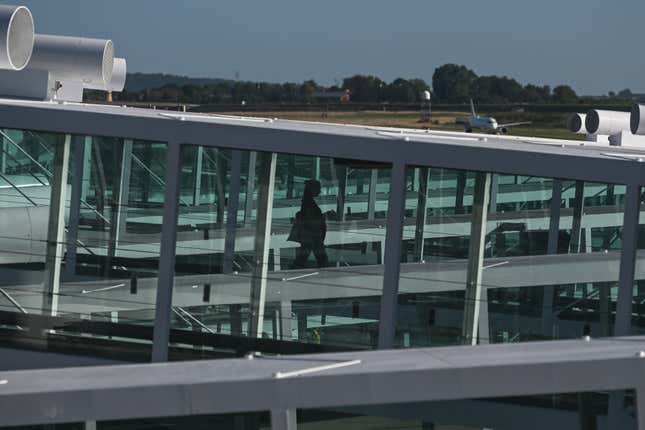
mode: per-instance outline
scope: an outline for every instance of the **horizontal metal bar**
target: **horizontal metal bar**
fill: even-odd
[[[103,112],[92,111],[85,107],[68,107],[64,109],[42,105],[17,105],[0,103],[0,127],[119,137],[164,142],[171,134],[183,143],[256,151],[266,151],[327,157],[334,157],[390,163],[396,161],[411,165],[463,169],[498,173],[560,178],[621,184],[632,183],[645,184],[645,170],[641,162],[602,156],[584,148],[536,145],[513,141],[493,143],[469,139],[463,142],[456,139],[437,137],[435,142],[427,137],[420,141],[379,137],[376,132],[368,135],[365,131],[358,133],[356,128],[325,130],[303,128],[299,130],[281,128],[278,121],[269,126],[243,123],[214,123],[191,121],[178,121],[130,109],[104,108]],[[307,139],[307,145],[302,145],[303,139]]]

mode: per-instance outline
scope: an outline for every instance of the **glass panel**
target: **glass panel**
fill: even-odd
[[[182,149],[181,203],[178,229],[176,279],[173,294],[173,328],[185,331],[255,337],[278,341],[295,341],[334,349],[372,347],[376,345],[382,280],[382,253],[385,236],[384,220],[389,196],[389,166],[323,158],[229,150],[208,147],[186,146]],[[199,340],[183,334],[179,343],[190,344]],[[267,210],[271,212],[270,224],[265,223]]]
[[[480,173],[431,168],[408,168],[408,179],[397,329],[397,346],[404,347],[464,343],[467,332],[463,321],[473,321],[463,310],[474,308],[474,300],[480,300],[479,342],[514,342],[527,340],[611,335],[620,257],[625,186],[510,175]],[[488,180],[488,192],[479,198],[487,198],[485,230],[475,229],[483,234],[482,248],[483,262],[481,279],[486,295],[464,301],[469,267],[468,260],[471,244],[471,229],[481,224],[473,214],[475,182],[478,175]],[[558,234],[550,239],[551,203],[554,187],[562,186]],[[470,272],[471,280],[477,276],[475,264]]]
[[[26,325],[31,324],[31,314],[50,316],[43,323],[45,328],[56,327],[56,336],[93,332],[96,338],[101,337],[90,328],[77,324],[81,320],[116,323],[153,325],[164,186],[166,145],[162,143],[142,142],[106,137],[75,136],[3,129],[0,164],[2,225],[1,286],[0,309],[28,315]],[[130,337],[126,326],[118,330],[113,326],[99,333],[125,340]]]

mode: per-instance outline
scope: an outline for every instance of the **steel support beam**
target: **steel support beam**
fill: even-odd
[[[171,141],[168,145],[166,164],[166,169],[163,217],[161,236],[160,254],[156,298],[152,353],[152,362],[158,362],[167,361],[170,324],[172,310],[172,296],[175,268],[176,236],[178,214],[181,160],[181,144],[176,141]]]
[[[491,174],[478,172],[476,175],[473,200],[469,254],[467,267],[465,300],[464,307],[464,317],[462,333],[463,343],[475,345],[478,343],[478,334],[480,330],[487,331],[487,327],[481,328],[480,315],[487,316],[487,311],[481,312],[482,307],[487,307],[487,298],[486,289],[482,287],[482,271],[485,246],[487,216],[490,191]],[[488,321],[484,321],[484,325],[488,326]]]
[[[286,189],[286,198],[291,200],[294,196],[295,175],[296,165],[296,154],[290,154],[287,158],[287,166]]]
[[[584,181],[576,181],[575,186],[573,216],[571,233],[570,252],[573,253],[577,253],[585,251],[581,249],[582,235],[582,221],[584,209],[584,191],[585,185]],[[584,244],[588,247],[591,244]]]
[[[69,216],[66,242],[66,257],[65,268],[67,276],[72,276],[75,274],[77,255],[78,230],[79,226],[81,203],[84,185],[86,138],[79,136],[74,136],[72,140],[74,165],[73,168]]]
[[[634,274],[637,248],[641,195],[641,188],[635,184],[628,184],[624,201],[624,212],[622,242],[622,249],[619,273],[618,292],[614,330],[614,336],[622,336],[629,335],[631,331],[632,306],[634,283]],[[620,391],[610,394],[608,413],[609,425],[616,425],[620,420],[624,407],[624,392]],[[638,421],[640,429],[645,427],[643,414],[639,414]],[[643,411],[642,398],[637,400],[639,412]]]
[[[467,171],[457,171],[457,178],[455,196],[455,214],[465,214],[464,201],[465,192],[467,184]]]
[[[225,180],[226,160],[223,156],[221,150],[217,149],[215,151],[215,173],[216,183],[217,201],[216,216],[217,216],[216,220],[219,226],[222,226],[224,221],[224,215],[226,202],[225,191]]]
[[[84,148],[83,169],[83,180],[82,185],[81,198],[83,201],[87,201],[90,188],[91,172],[92,148],[93,138],[90,136],[86,136],[84,142]]]
[[[614,336],[622,336],[630,334],[631,330],[632,306],[634,283],[634,275],[636,256],[638,238],[640,206],[641,200],[640,188],[638,185],[628,184],[624,201],[624,214],[622,240],[622,248],[618,286],[618,296],[617,300]]]
[[[337,208],[336,210],[339,223],[340,222],[345,221],[346,217],[345,211],[347,178],[347,167],[341,165],[338,169],[338,183],[337,204]]]
[[[42,310],[44,314],[49,313],[54,316],[57,314],[60,282],[61,267],[63,258],[65,235],[65,208],[71,141],[71,135],[67,134],[64,138],[64,142],[54,145],[53,174],[50,180],[51,188],[48,226],[46,251]]]
[[[240,178],[241,174],[241,151],[233,150],[231,154],[232,159],[231,163],[230,182],[227,207],[226,234],[225,239],[223,269],[223,273],[231,273],[233,269],[233,265],[235,246],[239,200],[241,182]]]
[[[116,205],[116,218],[111,219],[112,227],[110,230],[112,236],[110,239],[110,257],[116,257],[118,253],[118,249],[122,238],[126,232],[127,214],[129,203],[129,199],[130,181],[132,169],[133,145],[133,141],[129,139],[125,139],[123,143],[121,162],[121,169],[117,200]]]
[[[636,412],[637,416],[638,430],[645,430],[645,389],[641,388],[636,390]]]
[[[8,147],[6,139],[7,138],[3,135],[1,138],[0,159],[0,173],[6,173],[7,165],[7,155]]]
[[[427,217],[427,199],[429,168],[421,166],[419,174],[419,183],[417,205],[417,211],[415,232],[414,245],[414,262],[422,262],[424,258],[424,233]]]
[[[397,314],[400,267],[402,248],[402,241],[406,188],[406,167],[404,163],[397,162],[392,166],[390,191],[387,214],[387,225],[385,245],[383,285],[380,307],[380,313],[378,343],[378,349],[389,349],[394,348]]]
[[[547,254],[554,255],[558,253],[559,237],[562,196],[562,179],[553,179],[552,186],[552,195],[550,203],[550,213],[549,228],[547,248]],[[555,295],[555,287],[551,285],[546,285],[543,290],[542,317],[542,334],[546,336],[554,336],[553,302]]]
[[[203,159],[204,147],[200,146],[197,146],[194,175],[193,182],[194,182],[193,197],[193,206],[199,206],[201,200],[201,196],[203,165]]]
[[[489,213],[497,213],[497,200],[499,185],[499,174],[492,174],[491,179],[490,192]]]
[[[276,153],[258,153],[259,170],[258,183],[258,200],[254,252],[255,264],[251,281],[251,287],[249,307],[249,337],[262,337],[263,329],[265,303],[271,233],[272,211],[277,155]]]
[[[378,169],[372,169],[370,175],[369,189],[368,200],[368,206],[367,210],[368,220],[375,220],[376,204],[376,195],[377,189],[376,191],[378,180]]]
[[[296,409],[289,409],[287,410],[271,410],[271,430],[296,430],[297,428]]]
[[[318,180],[320,179],[320,157],[313,157],[312,166],[312,178]]]
[[[258,153],[254,151],[249,153],[249,163],[248,168],[246,189],[245,198],[245,212],[244,221],[245,225],[249,225],[251,223],[254,205],[254,197],[255,183],[256,169],[257,159]]]

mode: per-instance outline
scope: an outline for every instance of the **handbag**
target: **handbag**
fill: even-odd
[[[289,234],[286,241],[301,243],[302,241],[302,237],[304,226],[300,210],[295,215],[294,221]]]

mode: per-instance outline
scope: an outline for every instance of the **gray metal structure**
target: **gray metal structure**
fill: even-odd
[[[0,416],[4,425],[22,425],[239,412],[271,411],[275,430],[295,429],[293,411],[297,409],[332,408],[490,398],[603,390],[636,390],[639,430],[645,429],[643,396],[645,392],[645,336],[594,340],[575,340],[502,345],[463,346],[426,349],[396,350],[275,357],[256,356],[243,359],[50,369],[6,372],[0,372]]]
[[[155,293],[155,316],[152,361],[167,362],[175,273],[181,149],[185,144],[260,152],[256,162],[262,167],[255,242],[255,276],[251,288],[251,333],[260,337],[267,289],[268,242],[271,231],[271,199],[277,153],[360,160],[391,165],[391,176],[384,253],[380,304],[378,349],[394,347],[405,207],[405,176],[407,167],[462,169],[478,172],[474,199],[478,211],[471,227],[473,240],[466,272],[466,294],[473,302],[466,315],[466,343],[482,338],[481,302],[487,289],[481,287],[483,242],[492,173],[525,175],[627,185],[619,272],[615,335],[630,334],[641,194],[645,179],[642,151],[632,148],[610,148],[587,142],[426,132],[262,119],[197,115],[110,106],[0,100],[0,127],[62,133],[68,137],[59,150],[69,154],[72,135],[106,136],[168,143],[158,279]],[[277,428],[294,428],[293,409],[493,397],[579,391],[637,389],[639,412],[642,408],[643,381],[633,375],[643,375],[644,338],[631,338],[587,342],[577,341],[400,351],[384,351],[311,357],[189,363],[161,363],[112,369],[106,368],[54,370],[0,374],[8,382],[0,387],[0,423],[10,425],[96,420],[204,413],[270,410]],[[54,292],[59,278],[64,222],[65,187],[60,184],[68,166],[57,166],[53,182],[47,263],[47,286]],[[273,373],[294,371],[329,361],[361,360],[360,364],[306,376],[276,378]],[[561,183],[551,206],[549,254],[556,254]],[[247,223],[254,208],[247,191],[246,202],[235,202],[245,207]],[[39,412],[25,409],[33,400],[49,407]],[[227,253],[233,246],[234,222],[229,222]],[[422,237],[417,239],[417,255],[422,258]],[[377,178],[373,174],[369,184],[371,196]],[[544,261],[555,261],[554,256],[543,256]],[[368,211],[374,217],[373,200]],[[579,204],[575,213],[579,215],[583,209]],[[113,228],[124,229],[120,221]],[[226,272],[232,271],[228,258]],[[577,218],[574,230],[581,229]],[[45,305],[55,313],[55,305]],[[291,312],[286,304],[281,312]],[[132,402],[145,396],[145,402]],[[71,379],[82,381],[77,387]]]

